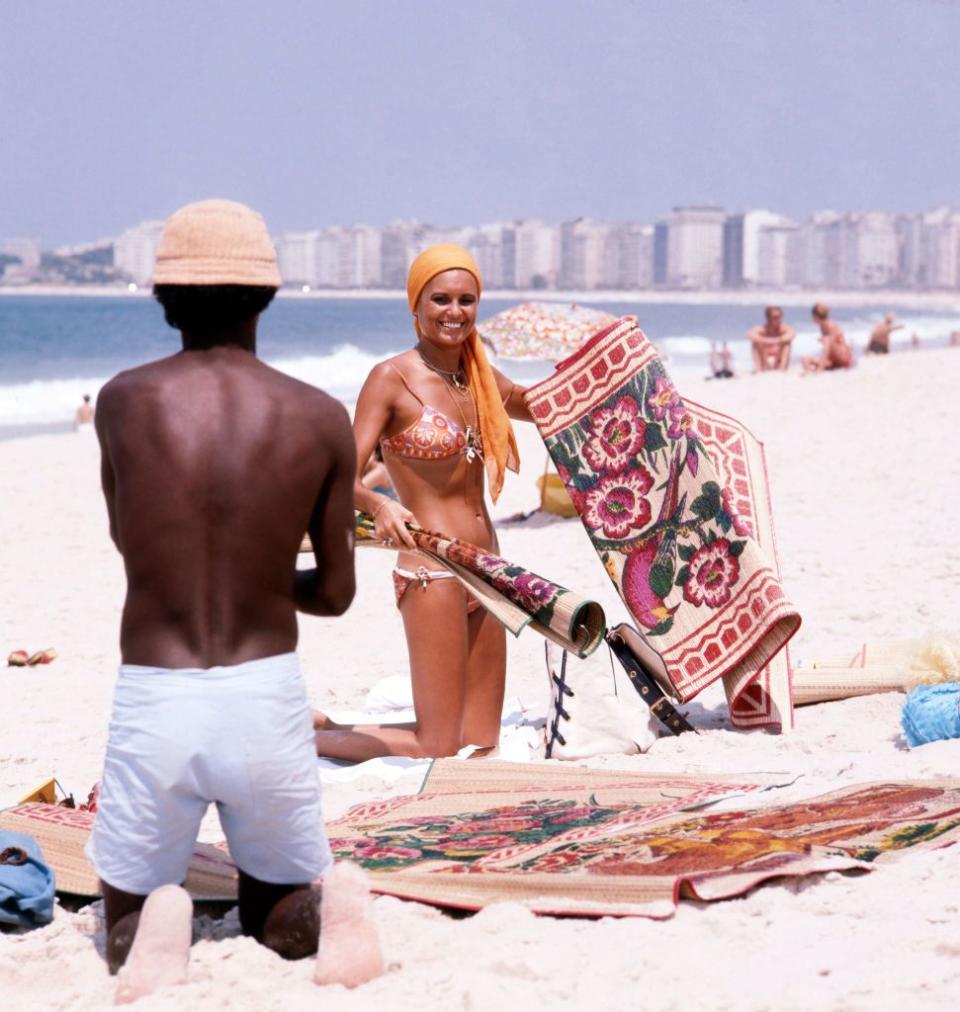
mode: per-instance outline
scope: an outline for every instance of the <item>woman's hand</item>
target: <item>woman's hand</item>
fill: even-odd
[[[407,522],[419,527],[413,514],[399,502],[385,497],[373,513],[375,535],[387,545],[415,549],[416,544],[406,526]]]

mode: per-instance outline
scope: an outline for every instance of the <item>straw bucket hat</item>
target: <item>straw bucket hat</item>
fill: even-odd
[[[153,280],[154,284],[203,285],[237,285],[279,287],[281,283],[275,250],[261,214],[241,203],[223,199],[209,199],[189,204],[174,212],[167,221],[159,243]]]

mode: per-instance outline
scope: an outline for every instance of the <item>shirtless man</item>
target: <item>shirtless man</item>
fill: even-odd
[[[821,333],[822,352],[820,356],[808,356],[801,361],[804,373],[824,371],[851,367],[853,363],[852,352],[839,325],[829,319],[829,308],[821,303],[816,303],[811,311],[813,319],[819,326]]]
[[[789,365],[791,343],[795,336],[795,330],[783,322],[783,310],[778,306],[768,306],[765,310],[765,324],[756,326],[746,333],[747,340],[751,343],[754,371],[786,370]]]
[[[95,408],[90,404],[91,398],[90,394],[84,394],[82,398],[82,402],[76,411],[73,426],[75,431],[80,430],[82,426],[86,426],[94,421],[95,413]]]
[[[346,410],[328,395],[266,366],[256,356],[256,322],[281,284],[273,247],[261,216],[239,203],[217,200],[188,205],[169,218],[158,251],[154,291],[169,324],[181,331],[183,351],[117,375],[99,393],[96,421],[111,536],[123,556],[128,584],[120,631],[121,657],[98,810],[87,853],[102,882],[110,970],[123,966],[116,998],[121,1003],[187,978],[192,906],[183,883],[202,817],[214,801],[238,872],[239,917],[243,932],[291,959],[319,951],[317,981],[357,984],[382,969],[362,873],[352,865],[334,865],[322,822],[310,708],[296,657],[297,612],[328,616],[343,614],[354,596],[353,535],[354,442]],[[305,529],[313,542],[317,568],[296,571],[297,552]]]
[[[895,322],[896,318],[895,313],[887,313],[881,322],[877,323],[872,330],[866,350],[867,353],[882,354],[888,354],[890,350],[890,339],[892,332],[898,329],[902,329],[904,325]]]

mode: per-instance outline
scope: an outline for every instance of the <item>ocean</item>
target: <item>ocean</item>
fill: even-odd
[[[100,386],[117,371],[179,350],[179,334],[166,325],[160,308],[151,298],[131,297],[0,295],[0,438],[66,429],[84,392],[95,397]],[[344,401],[352,401],[374,363],[411,346],[413,336],[405,300],[398,298],[277,298],[262,316],[258,333],[258,354],[272,365],[324,389]],[[744,338],[746,330],[762,321],[762,302],[753,305],[605,302],[590,303],[618,315],[634,313],[667,360],[669,372],[706,374],[711,341],[729,341],[738,371],[750,369],[749,348]],[[916,333],[924,346],[945,344],[950,333],[960,327],[959,315],[864,302],[862,306],[835,309],[833,315],[857,349],[863,350],[871,327],[885,311],[895,311],[905,327],[893,334],[894,347],[904,347]],[[798,330],[794,356],[816,352],[819,345],[807,309],[786,308],[786,320]],[[550,373],[552,363],[499,361],[495,364],[519,383],[529,383]],[[480,319],[513,305],[518,300],[483,298]]]

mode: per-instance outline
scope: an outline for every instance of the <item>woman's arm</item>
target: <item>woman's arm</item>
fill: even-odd
[[[532,422],[533,418],[524,398],[527,391],[524,387],[516,384],[491,365],[504,407],[509,417],[516,420]]]
[[[376,445],[393,420],[394,408],[399,386],[395,372],[382,362],[371,371],[358,396],[353,426],[357,452],[357,470],[354,483],[354,501],[357,508],[373,516],[376,536],[385,541],[412,548],[416,546],[405,527],[406,522],[417,523],[412,513],[395,500],[374,491],[363,484],[363,471]]]

